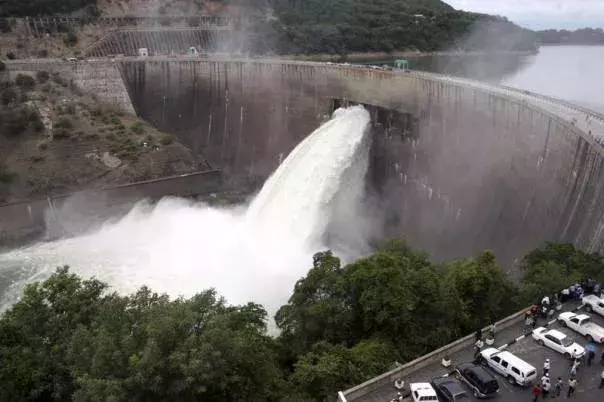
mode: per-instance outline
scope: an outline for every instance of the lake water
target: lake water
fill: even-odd
[[[549,46],[541,48],[538,55],[524,57],[517,71],[500,79],[502,84],[520,88],[563,99],[576,103],[600,112],[604,113],[604,46]]]
[[[409,59],[410,68],[414,69],[470,78],[487,82],[515,87],[570,101],[600,112],[604,114],[604,46],[543,46],[538,54],[529,56],[515,55],[476,55],[454,56],[429,56]],[[391,60],[382,62],[367,62],[367,64],[392,64]]]

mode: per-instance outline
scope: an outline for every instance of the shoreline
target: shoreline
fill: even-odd
[[[531,51],[505,51],[487,52],[483,51],[467,52],[454,52],[444,51],[430,52],[408,51],[397,51],[389,53],[383,52],[355,52],[344,55],[320,53],[319,54],[303,55],[299,54],[277,55],[272,57],[294,60],[305,61],[336,62],[346,61],[350,62],[359,61],[371,61],[392,60],[398,58],[403,58],[414,59],[432,56],[487,56],[491,55],[498,56],[509,56],[513,55],[520,56],[528,56],[536,53]]]

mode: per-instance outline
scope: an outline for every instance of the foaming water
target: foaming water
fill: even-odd
[[[202,290],[213,287],[232,304],[254,301],[262,304],[272,313],[287,300],[294,284],[311,266],[313,253],[324,248],[323,235],[332,216],[342,221],[343,211],[354,211],[359,204],[367,168],[368,149],[366,132],[370,114],[360,106],[337,110],[330,121],[319,128],[296,147],[266,183],[249,207],[223,209],[176,198],[166,198],[154,205],[139,203],[119,222],[106,224],[97,231],[83,236],[39,244],[0,255],[0,274],[12,283],[0,302],[3,309],[15,302],[26,283],[46,279],[59,265],[69,265],[74,272],[86,277],[93,276],[108,283],[120,293],[131,293],[144,284],[159,292],[165,292],[173,296],[190,296]]]

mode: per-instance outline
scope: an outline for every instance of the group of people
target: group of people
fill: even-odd
[[[574,394],[578,383],[577,377],[581,364],[582,364],[581,359],[574,359],[571,364],[568,380],[564,382],[561,376],[558,377],[553,385],[550,379],[551,363],[550,359],[548,358],[544,360],[543,369],[543,375],[539,383],[535,384],[532,389],[533,402],[537,401],[539,397],[546,398],[550,396],[553,398],[558,398],[562,393],[563,388],[566,386],[566,397],[569,398]],[[600,376],[600,380],[599,389],[604,388],[604,369]],[[588,357],[588,365],[590,365],[596,353],[592,351],[593,355]],[[604,354],[603,352],[601,363],[604,367]]]

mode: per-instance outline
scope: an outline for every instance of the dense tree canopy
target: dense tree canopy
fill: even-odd
[[[0,4],[0,16],[32,16],[71,12],[83,7],[96,4],[98,0],[3,0]]]
[[[546,44],[556,44],[579,45],[600,45],[604,44],[604,30],[601,28],[586,28],[573,31],[565,30],[555,30],[553,29],[536,32],[541,43]]]
[[[523,29],[501,17],[459,11],[439,0],[213,0],[245,8],[244,14],[253,21],[245,33],[252,52],[303,53],[328,53],[344,55],[353,52],[364,52],[406,50],[419,50],[424,51],[447,50],[487,51],[532,50],[536,49],[536,37],[534,32]],[[0,17],[64,13],[74,11],[85,6],[94,6],[97,0],[5,0],[0,5]]]
[[[306,402],[332,399],[337,391],[355,385],[389,369],[395,361],[407,361],[489,324],[539,299],[543,294],[560,290],[581,277],[604,279],[604,260],[598,255],[585,253],[568,244],[548,244],[529,253],[522,261],[524,280],[520,288],[515,288],[501,272],[492,253],[487,250],[475,257],[442,264],[432,264],[426,254],[412,249],[402,239],[387,243],[372,255],[345,266],[329,251],[316,254],[308,274],[298,281],[288,302],[276,313],[276,322],[281,332],[277,338],[267,336],[266,311],[259,305],[228,306],[213,290],[202,291],[190,299],[172,299],[143,288],[129,297],[115,294],[104,284],[94,279],[82,279],[62,267],[47,281],[26,286],[20,301],[0,317],[0,400],[39,401],[236,401],[289,401]]]
[[[506,50],[534,50],[536,38],[533,32],[522,29],[504,18],[455,10],[440,0],[375,0],[370,2],[362,0],[273,0],[273,6],[278,19],[275,23],[277,49],[281,52],[315,53],[320,52],[345,54],[351,52],[386,51],[413,49],[427,51],[457,49],[474,51],[479,50],[497,51]]]

